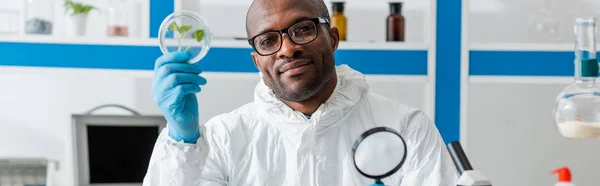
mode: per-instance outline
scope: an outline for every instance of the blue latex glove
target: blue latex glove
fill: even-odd
[[[204,85],[207,83],[206,79],[199,75],[203,70],[196,64],[188,64],[190,57],[189,53],[183,52],[173,52],[162,56],[157,59],[155,65],[153,82],[152,87],[152,97],[160,109],[168,123],[169,136],[177,141],[183,141],[186,143],[195,143],[200,136],[199,123],[198,102],[195,94],[201,91],[200,85]]]

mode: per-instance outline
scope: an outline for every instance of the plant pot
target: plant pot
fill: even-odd
[[[86,33],[87,24],[87,20],[88,14],[75,14],[77,15],[72,15],[67,18],[65,24],[66,28],[66,32],[68,36],[84,36]]]

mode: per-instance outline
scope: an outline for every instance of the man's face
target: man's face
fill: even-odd
[[[273,54],[252,52],[252,56],[257,67],[263,74],[263,79],[266,85],[270,87],[278,97],[290,101],[303,101],[319,94],[325,85],[334,73],[335,63],[333,54],[338,42],[337,29],[329,29],[328,24],[316,23],[315,31],[317,35],[315,39],[305,44],[300,44],[292,42],[292,36],[285,32],[277,41],[260,36],[255,39],[255,48],[257,43],[270,43],[278,42],[274,46],[278,47],[281,42],[281,48]],[[266,0],[261,3],[257,3],[249,13],[248,22],[248,33],[250,38],[270,30],[280,30],[289,27],[306,19],[315,18],[319,16],[317,9],[311,1],[285,0]],[[305,30],[311,26],[300,25],[289,29],[293,31],[291,32]],[[278,37],[277,34],[271,36]]]

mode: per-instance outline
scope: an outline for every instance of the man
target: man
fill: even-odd
[[[159,135],[143,185],[221,185],[236,186],[247,185],[274,186],[291,185],[306,186],[327,185],[344,186],[373,184],[373,180],[362,176],[354,167],[351,150],[354,141],[364,132],[374,127],[385,126],[399,132],[406,142],[407,150],[406,161],[399,171],[382,180],[386,185],[421,186],[456,185],[457,176],[454,165],[435,126],[422,111],[371,93],[363,75],[347,66],[335,66],[334,52],[340,42],[337,28],[330,28],[327,8],[322,0],[255,0],[249,9],[246,24],[249,42],[255,51],[251,54],[255,65],[260,70],[262,78],[254,92],[254,101],[232,111],[212,118],[205,125],[199,125],[197,101],[195,95],[207,81],[199,75],[202,69],[194,65],[185,63],[188,57],[185,53],[173,53],[162,56],[157,60],[152,95],[168,121],[168,127]]]

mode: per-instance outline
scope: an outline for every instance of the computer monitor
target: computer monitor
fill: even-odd
[[[148,167],[149,162],[155,143],[160,132],[166,125],[166,121],[163,116],[93,115],[72,115],[72,123],[74,128],[74,132],[75,174],[75,183],[80,186],[141,186]]]

